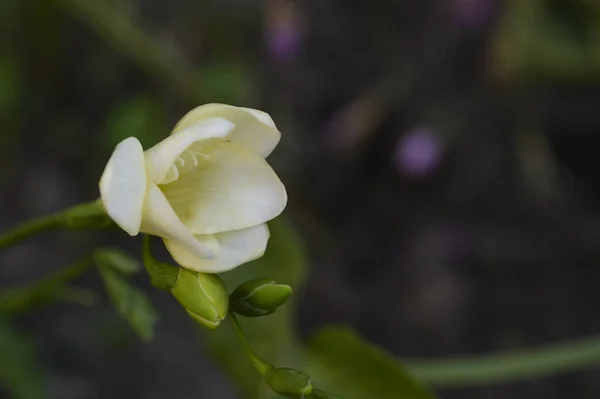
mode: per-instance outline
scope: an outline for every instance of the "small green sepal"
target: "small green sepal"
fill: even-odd
[[[150,245],[150,236],[144,235],[143,242],[142,257],[145,268],[150,278],[151,284],[156,288],[163,290],[170,291],[174,286],[178,277],[180,268],[165,262],[161,262],[154,258],[151,252]]]

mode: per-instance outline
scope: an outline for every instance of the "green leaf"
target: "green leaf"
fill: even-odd
[[[282,216],[269,223],[271,235],[265,255],[261,258],[226,273],[221,276],[228,287],[235,287],[249,280],[263,276],[291,286],[296,292],[300,292],[304,281],[308,262],[307,255],[301,238],[290,223]],[[249,341],[256,353],[268,361],[280,367],[293,367],[301,370],[301,356],[293,325],[293,309],[294,295],[273,314],[265,317],[248,320],[239,320]],[[203,342],[207,342],[212,353],[223,366],[241,391],[249,398],[281,398],[278,394],[271,391],[254,369],[245,355],[233,329],[228,326],[223,326],[214,332],[207,332]]]
[[[108,295],[119,312],[130,324],[143,341],[148,341],[153,338],[154,328],[156,322],[158,318],[156,313],[149,300],[144,293],[133,286],[126,280],[122,274],[115,270],[107,267],[100,267],[99,270],[105,284]]]
[[[94,251],[93,255],[95,263],[100,267],[107,267],[118,271],[124,274],[129,275],[139,272],[141,269],[141,265],[139,261],[124,251],[113,248],[102,248]]]
[[[437,396],[411,376],[406,368],[395,358],[383,350],[365,341],[350,329],[342,327],[329,327],[324,329],[313,338],[309,345],[309,357],[304,370],[313,377],[316,386],[341,396],[346,399],[431,399]]]
[[[5,318],[0,318],[0,387],[9,393],[10,397],[16,399],[41,399],[47,397],[43,372],[39,365],[34,346],[31,341],[24,336],[23,333],[17,330]]]

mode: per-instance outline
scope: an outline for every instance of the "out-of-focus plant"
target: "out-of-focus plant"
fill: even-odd
[[[533,0],[525,2],[517,0],[506,1],[506,9],[491,47],[490,68],[494,77],[507,81],[516,81],[520,80],[539,81],[550,79],[562,81],[577,81],[593,79],[597,81],[600,76],[600,15],[597,1],[571,1]]]

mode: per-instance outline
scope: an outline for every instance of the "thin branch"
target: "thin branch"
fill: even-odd
[[[459,387],[485,385],[526,380],[551,376],[562,373],[580,370],[595,365],[600,365],[600,336],[549,345],[536,349],[530,349],[498,354],[459,358],[448,358],[436,360],[414,360],[407,363],[415,376],[425,382],[437,387]]]

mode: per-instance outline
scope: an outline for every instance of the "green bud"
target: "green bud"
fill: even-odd
[[[210,329],[215,329],[227,315],[228,307],[228,296],[223,282],[217,275],[201,273],[182,268],[180,268],[178,277],[171,291],[174,296],[183,306],[190,316],[204,326]]]
[[[272,390],[288,398],[297,399],[303,399],[308,397],[312,393],[313,389],[312,379],[307,375],[297,370],[286,368],[277,368],[265,376],[265,381]]]
[[[289,298],[292,292],[292,288],[288,285],[276,284],[274,280],[263,278],[251,280],[238,286],[230,296],[231,308],[235,313],[248,317],[257,317],[271,314]]]

